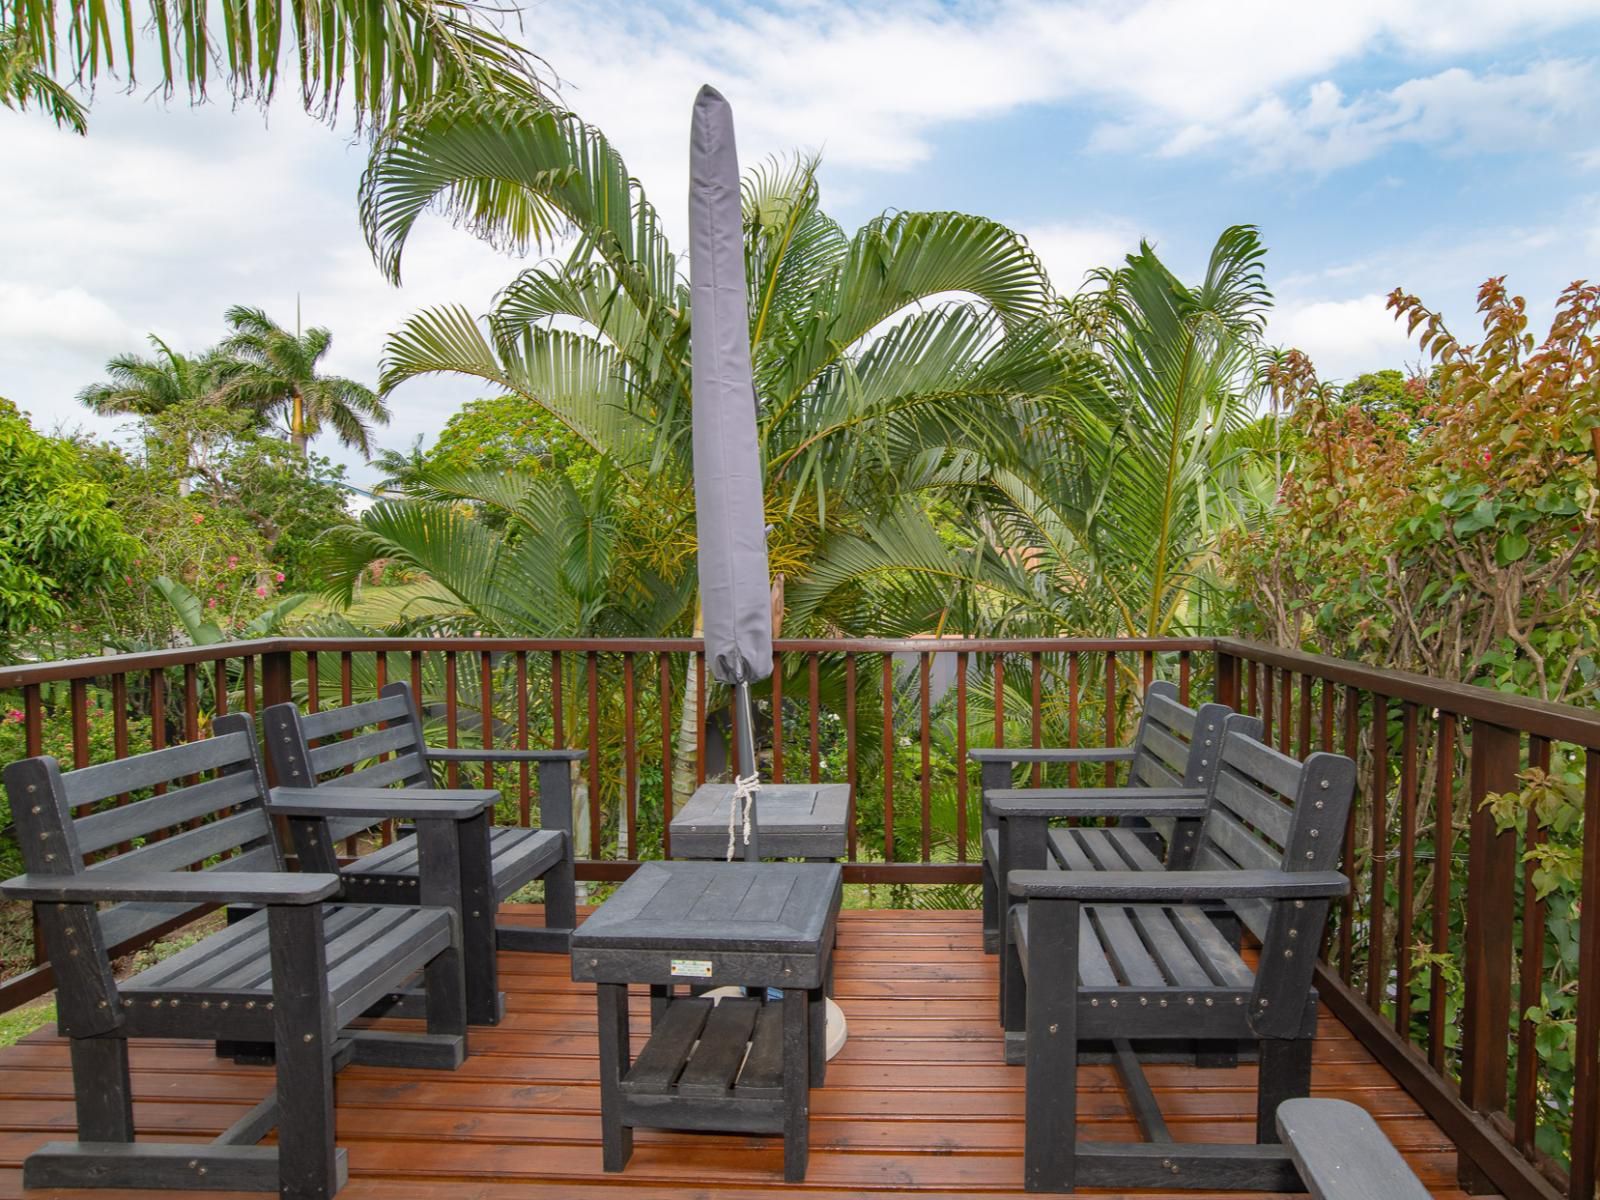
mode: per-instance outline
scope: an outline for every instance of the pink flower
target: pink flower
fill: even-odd
[[[231,569],[237,567],[239,561],[237,555],[230,555],[227,560],[227,566]]]
[[[24,714],[20,709],[12,708],[6,713],[5,720],[8,723],[21,723],[25,718]]]
[[[131,585],[133,581],[131,575],[124,574],[124,581],[126,585]]]
[[[207,605],[208,610],[217,608],[218,600],[214,597],[208,600]]]
[[[285,574],[281,572],[277,572],[274,577],[276,582],[281,583],[285,582]]]
[[[262,584],[255,589],[257,596],[265,598],[268,594],[268,588]]]
[[[204,519],[203,514],[195,513],[192,518],[192,524],[197,525],[202,524]]]
[[[1482,460],[1485,465],[1492,463],[1492,454],[1490,450],[1484,449],[1482,456]]]

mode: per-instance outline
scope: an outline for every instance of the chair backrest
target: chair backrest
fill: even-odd
[[[1209,734],[1213,743],[1220,744],[1223,722],[1232,714],[1228,706],[1213,701],[1192,709],[1180,702],[1177,686],[1167,681],[1155,681],[1146,690],[1143,711],[1132,747],[1134,755],[1128,774],[1128,784],[1164,788],[1205,786],[1210,764],[1215,765],[1216,755],[1202,753]],[[1197,730],[1202,752],[1194,752]]]
[[[20,760],[7,766],[3,776],[30,875],[89,875],[110,865],[166,873],[213,866],[230,871],[281,871],[285,867],[264,802],[266,786],[252,723],[244,713],[217,717],[211,737],[65,773],[49,755]],[[123,903],[98,911],[94,922],[100,953],[116,954],[137,937],[189,911],[181,904]],[[106,801],[148,791],[147,797],[108,805]],[[47,946],[53,961],[71,948]]]
[[[1202,824],[1193,866],[1200,870],[1331,871],[1339,867],[1347,818],[1354,791],[1356,765],[1345,755],[1317,752],[1300,762],[1232,727],[1224,736],[1219,771],[1211,786],[1211,802]],[[1255,899],[1229,902],[1238,919],[1263,943],[1254,1001],[1266,1011],[1251,1014],[1266,1021],[1297,1021],[1301,1013],[1282,1011],[1309,996],[1312,968],[1319,949],[1328,909],[1328,901],[1270,901]]]
[[[288,787],[340,786],[353,787],[433,787],[433,780],[419,714],[409,684],[399,681],[387,684],[375,700],[303,715],[293,703],[272,704],[263,715],[265,742],[278,784]],[[334,843],[377,826],[378,820],[347,819],[328,822],[328,835]]]

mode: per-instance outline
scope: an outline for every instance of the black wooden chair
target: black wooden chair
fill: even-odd
[[[1181,799],[1204,795],[1207,759],[1220,743],[1222,724],[1231,711],[1225,704],[1209,703],[1194,709],[1180,703],[1177,686],[1167,681],[1155,681],[1146,690],[1143,711],[1131,746],[1116,748],[1050,748],[1008,747],[971,749],[969,757],[980,764],[982,793],[982,896],[985,952],[998,952],[1002,935],[1002,899],[1007,862],[994,798],[1025,800],[1026,811],[1042,818],[1083,816],[1086,804],[1132,799],[1144,801],[1166,797]],[[1014,770],[1020,764],[1098,763],[1115,772],[1117,763],[1129,763],[1125,787],[1012,789]],[[1173,822],[1159,807],[1149,816],[1124,814],[1125,828],[1141,830],[1154,851],[1173,836]],[[1026,865],[1042,866],[1042,835],[1034,848],[1041,860]]]
[[[1077,1187],[1296,1190],[1301,1186],[1292,1159],[1277,1142],[1273,1116],[1282,1101],[1308,1094],[1317,1009],[1312,973],[1331,900],[1345,894],[1349,883],[1337,868],[1355,768],[1344,756],[1316,753],[1300,764],[1236,730],[1226,732],[1191,870],[1167,870],[1132,838],[1075,840],[1086,856],[1081,869],[1012,871],[1007,886],[1019,903],[1009,913],[1005,951],[1005,1025],[1025,1033],[1025,1187],[1039,1191],[1070,1191]],[[1259,1048],[1257,1145],[1173,1143],[1143,1073],[1140,1057],[1151,1046],[1195,1041],[1256,1042]],[[1125,1144],[1077,1140],[1077,1066],[1084,1053],[1108,1047],[1147,1141]],[[1262,945],[1254,969],[1218,929],[1203,904],[1226,903]]]
[[[0,885],[0,895],[33,902],[57,985],[57,1027],[70,1041],[79,1141],[47,1143],[24,1161],[25,1187],[121,1187],[279,1191],[280,1197],[326,1198],[340,1189],[347,1175],[346,1153],[335,1146],[333,1075],[345,1062],[454,1068],[467,1054],[461,936],[453,911],[455,825],[472,807],[419,800],[411,811],[424,852],[423,907],[325,905],[340,888],[337,875],[287,872],[264,804],[266,787],[251,722],[241,714],[219,717],[212,738],[62,774],[53,757],[30,758],[11,764],[3,775],[29,873]],[[275,1051],[276,1085],[269,1096],[210,1144],[135,1142],[127,1042],[135,1037],[202,1038],[229,1045],[270,1043]],[[226,928],[121,982],[114,979],[106,951],[139,932],[234,903],[255,907]],[[424,978],[426,1034],[348,1030],[349,1022],[420,971]],[[170,791],[74,817],[74,813],[108,799],[165,785]],[[276,1146],[256,1145],[276,1127]]]
[[[587,754],[580,750],[538,750],[429,747],[424,740],[422,723],[409,684],[397,682],[386,685],[375,700],[303,716],[292,703],[272,705],[263,715],[265,742],[280,786],[271,793],[273,810],[288,815],[295,849],[305,870],[338,871],[344,882],[343,898],[362,903],[417,903],[419,844],[407,835],[341,866],[335,850],[340,842],[376,829],[387,817],[404,819],[407,794],[434,788],[434,765],[454,762],[535,763],[538,767],[541,828],[495,826],[487,819],[462,828],[461,859],[464,939],[469,1019],[476,1024],[495,1024],[504,1013],[498,985],[496,949],[564,954],[576,919],[570,769]],[[498,904],[539,878],[545,885],[545,929],[496,924]],[[305,789],[358,791],[368,803],[365,809],[342,818],[319,812]],[[310,799],[311,811],[301,814],[289,807]],[[492,792],[454,792],[450,795],[497,795]]]

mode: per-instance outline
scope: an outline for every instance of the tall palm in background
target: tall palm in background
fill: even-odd
[[[215,394],[227,404],[251,408],[267,419],[282,419],[292,442],[303,456],[311,439],[328,426],[342,443],[369,456],[372,452],[371,423],[387,424],[390,413],[381,399],[368,387],[352,379],[318,373],[318,363],[332,347],[332,333],[324,327],[290,331],[276,323],[260,308],[233,306],[225,316],[232,332],[218,347],[228,361],[220,374]]]
[[[204,3],[127,0],[0,0],[0,23],[32,57],[25,65],[50,87],[34,96],[70,115],[76,106],[60,89],[64,84],[92,90],[102,74],[121,73],[132,90],[140,51],[154,66],[160,90],[168,97],[181,85],[199,102],[219,83],[235,102],[252,98],[265,108],[276,94],[285,55],[307,112],[334,121],[342,103],[354,109],[357,127],[382,125],[396,118],[404,107],[456,92],[494,92],[536,99],[541,95],[538,58],[497,25],[505,10],[471,0],[393,0],[377,5],[354,0],[264,0],[256,4],[227,3],[218,20]],[[81,121],[57,119],[82,131]]]
[[[38,48],[27,34],[4,20],[0,20],[0,104],[24,112],[34,103],[60,127],[69,128],[81,135],[87,133],[87,113],[77,100],[44,69]]]
[[[440,206],[482,237],[526,249],[565,227],[576,241],[568,256],[522,271],[481,319],[457,305],[426,310],[407,321],[386,346],[383,390],[432,373],[470,376],[546,410],[598,453],[607,466],[603,488],[558,513],[545,493],[501,476],[438,479],[433,493],[379,504],[361,516],[361,532],[342,537],[335,575],[347,590],[372,557],[402,558],[454,593],[481,628],[526,634],[598,632],[573,620],[626,618],[661,631],[694,625],[688,285],[646,194],[602,134],[575,117],[512,102],[471,100],[408,114],[376,144],[362,187],[363,220],[377,261],[397,280],[406,241],[423,211]],[[814,160],[753,170],[744,183],[752,342],[773,571],[799,586],[869,524],[889,519],[939,541],[922,496],[938,464],[963,451],[1003,462],[1041,421],[1073,355],[1051,313],[1049,281],[1023,239],[992,220],[956,213],[895,213],[848,234],[821,209]],[[945,586],[899,620],[928,630],[969,592],[971,540],[942,550]],[[862,609],[855,591],[786,624],[786,632],[845,628]],[[539,543],[567,548],[559,605],[535,579],[549,568]],[[603,569],[620,610],[585,606],[580,588]],[[484,509],[529,514],[516,535],[498,533],[479,518]]]

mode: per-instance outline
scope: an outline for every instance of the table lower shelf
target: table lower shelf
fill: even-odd
[[[783,1091],[783,1015],[781,1003],[766,1004],[755,998],[728,997],[716,1002],[706,998],[688,997],[673,999],[659,1015],[649,1038],[619,1086],[625,1099],[663,1098],[734,1101],[727,1111],[739,1112],[739,1104],[759,1100],[781,1102]]]

